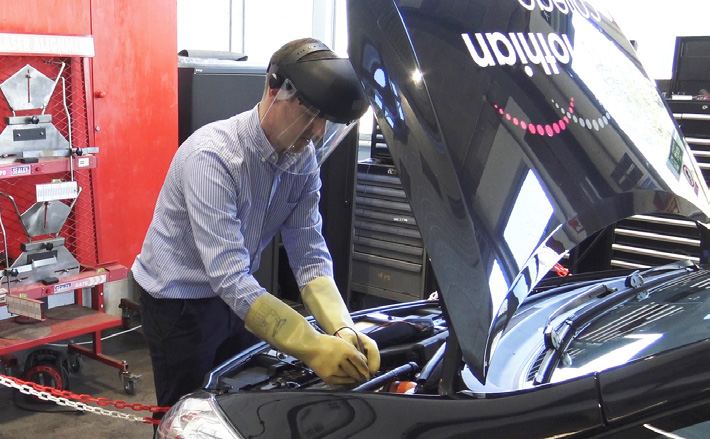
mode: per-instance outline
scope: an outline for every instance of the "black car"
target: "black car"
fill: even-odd
[[[159,427],[159,437],[306,438],[395,437],[418,438],[566,438],[570,437],[707,438],[710,429],[710,273],[707,265],[709,204],[706,182],[662,97],[611,16],[588,0],[348,0],[349,57],[369,97],[420,230],[439,285],[439,298],[353,312],[355,323],[379,343],[382,361],[380,374],[350,390],[326,385],[298,360],[260,344],[226,362],[207,377],[204,389],[185,397],[168,412]],[[577,273],[571,256],[579,245],[593,247],[595,235],[625,218],[641,214],[682,217],[697,222],[700,257],[643,270]],[[558,277],[550,272],[562,262],[576,274]]]

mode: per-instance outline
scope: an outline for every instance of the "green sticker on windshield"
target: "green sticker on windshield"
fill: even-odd
[[[675,130],[672,140],[670,149],[670,153],[668,159],[668,166],[674,173],[677,179],[678,177],[679,179],[683,161],[683,154],[682,141],[678,134]]]

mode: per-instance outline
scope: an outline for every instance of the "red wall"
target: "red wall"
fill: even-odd
[[[96,183],[99,196],[99,261],[116,260],[129,267],[140,250],[144,236],[151,219],[157,196],[178,143],[177,84],[177,3],[173,0],[93,0],[92,5],[92,27],[96,48],[96,54],[93,61],[93,87],[95,92],[104,92],[106,97],[94,99],[95,124],[100,130],[95,132],[96,143],[100,149]]]
[[[175,0],[2,0],[0,7],[0,33],[15,33],[73,35],[93,35],[96,55],[92,60],[92,82],[95,95],[102,91],[104,96],[93,101],[95,145],[100,148],[94,189],[97,200],[96,215],[100,262],[116,261],[130,267],[142,244],[164,176],[178,142],[177,115],[177,6]]]
[[[91,0],[3,0],[0,4],[0,32],[9,33],[47,34],[68,35],[91,35]]]

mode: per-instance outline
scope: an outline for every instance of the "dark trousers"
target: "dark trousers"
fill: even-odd
[[[140,306],[143,333],[148,343],[152,364],[158,406],[170,406],[177,402],[182,396],[200,388],[207,372],[236,354],[260,340],[246,330],[243,322],[220,297],[201,299],[156,299],[138,286],[140,293]],[[162,414],[154,414],[154,419],[162,418]]]

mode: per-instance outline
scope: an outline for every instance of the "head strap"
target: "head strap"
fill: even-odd
[[[323,51],[330,51],[329,47],[323,43],[318,41],[314,41],[312,42],[304,43],[293,50],[279,63],[274,64],[274,71],[271,73],[277,73],[279,65],[288,65],[297,62],[303,57],[312,53]],[[271,62],[267,67],[267,73],[271,68]]]

